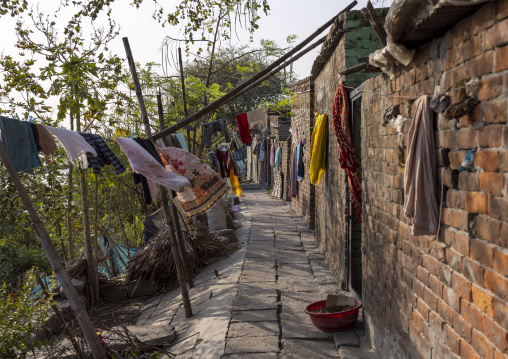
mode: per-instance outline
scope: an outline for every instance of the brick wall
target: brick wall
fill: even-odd
[[[459,87],[461,81],[476,77],[480,79],[478,96],[482,102],[471,114],[460,119],[461,129],[450,128],[449,122],[439,115],[435,121],[438,173],[438,198],[443,188],[441,228],[437,241],[428,236],[410,237],[408,223],[403,214],[403,170],[397,163],[396,131],[389,126],[382,127],[384,109],[393,104],[404,103],[403,99],[385,97],[366,92],[362,95],[362,154],[364,214],[363,219],[363,286],[364,312],[378,351],[389,357],[453,358],[505,358],[508,348],[508,139],[507,111],[508,81],[508,0],[499,0],[485,4],[473,15],[464,19],[444,35],[418,49],[413,61],[408,67],[398,70],[396,78],[391,82],[385,74],[369,80],[363,85],[362,90],[391,95],[408,96],[432,95]],[[332,196],[342,190],[343,176],[332,169],[326,173],[326,185],[318,189],[318,193]],[[457,172],[467,150],[477,148],[475,163],[476,172]],[[336,194],[334,201],[327,201],[326,207],[337,201],[337,208],[327,208],[337,212],[339,227],[343,220],[342,201]],[[319,93],[316,79],[317,109],[330,106],[326,96]],[[334,141],[330,138],[331,162],[336,169]],[[337,226],[324,227],[321,223],[321,231],[332,232]],[[403,127],[407,138],[410,121]],[[457,92],[452,92],[452,104],[457,98]],[[334,82],[326,92],[331,95]]]
[[[328,130],[327,167],[319,185],[315,189],[316,214],[315,235],[327,262],[339,285],[345,289],[347,276],[346,267],[346,183],[347,179],[345,171],[340,167],[338,160],[338,147],[332,123],[331,113],[335,92],[341,81],[346,81],[347,86],[355,86],[368,78],[377,75],[370,73],[358,73],[344,77],[338,73],[352,65],[353,59],[364,58],[381,46],[379,41],[369,25],[364,21],[360,11],[354,11],[341,16],[337,26],[341,28],[356,28],[353,31],[335,35],[341,38],[338,42],[331,40],[330,44],[336,44],[332,52],[324,46],[314,66],[315,76],[314,85],[315,109],[321,113],[327,112],[328,116]],[[315,71],[316,65],[323,61],[323,55],[327,61],[319,67],[320,71]],[[381,9],[377,11],[380,17],[384,16],[387,10]]]
[[[293,99],[291,112],[292,114],[291,124],[293,129],[297,129],[297,141],[303,140],[305,144],[303,155],[304,169],[304,179],[298,182],[298,196],[291,199],[291,208],[297,213],[301,215],[311,229],[315,228],[315,187],[310,183],[308,170],[310,161],[310,142],[314,121],[314,85],[310,76],[291,85],[290,90],[293,94]]]

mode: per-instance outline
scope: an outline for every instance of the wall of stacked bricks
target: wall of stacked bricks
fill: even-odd
[[[303,140],[305,144],[303,154],[304,170],[304,179],[298,182],[298,196],[291,198],[291,208],[302,217],[312,230],[315,226],[315,187],[311,185],[309,175],[310,151],[311,137],[314,121],[314,87],[311,78],[307,77],[291,85],[290,90],[293,94],[291,114],[291,127],[297,130],[298,136],[297,141]]]
[[[340,167],[338,146],[333,127],[333,119],[331,114],[335,92],[339,84],[344,80],[348,86],[360,83],[375,75],[362,73],[353,74],[345,77],[339,74],[359,58],[365,58],[381,46],[379,41],[369,24],[363,20],[363,17],[359,11],[353,11],[342,17],[342,27],[347,28],[355,28],[354,31],[345,33],[326,63],[314,80],[315,109],[321,114],[326,112],[328,116],[328,134],[327,161],[326,170],[319,185],[315,186],[316,220],[315,235],[329,267],[341,287],[345,288],[346,284],[346,184],[347,179],[345,171]],[[379,9],[379,15],[382,19],[387,10]]]
[[[404,103],[404,99],[385,97],[366,92],[362,96],[363,208],[363,286],[364,312],[377,348],[393,357],[452,358],[506,358],[508,347],[508,130],[507,119],[508,75],[508,0],[498,0],[484,4],[477,12],[461,21],[443,36],[420,48],[409,66],[399,69],[394,80],[382,75],[367,81],[362,90],[417,98],[422,95],[432,95],[459,87],[462,80],[479,77],[478,97],[482,102],[471,114],[460,118],[460,130],[450,129],[450,122],[441,115],[437,116],[434,124],[438,170],[438,198],[443,185],[441,228],[437,242],[430,236],[411,237],[403,209],[404,198],[403,169],[397,163],[396,130],[382,126],[384,110],[392,104]],[[324,185],[318,187],[318,198],[327,199],[323,210],[318,207],[320,236],[331,234],[343,221],[342,176],[329,169]],[[332,93],[332,87],[326,89],[326,96],[319,89],[323,81],[332,82],[324,73],[316,82],[317,107],[321,112],[329,103],[325,97]],[[457,172],[467,150],[476,148],[475,172]],[[331,166],[336,169],[334,141],[330,136]],[[407,139],[410,121],[406,121],[404,132]],[[457,100],[457,92],[452,92],[452,103]],[[337,218],[327,216],[327,211],[333,211]]]

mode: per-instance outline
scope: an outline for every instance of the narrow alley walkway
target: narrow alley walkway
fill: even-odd
[[[289,207],[281,200],[270,198],[264,189],[245,189],[242,210],[238,216],[243,225],[237,232],[240,242],[244,242],[242,249],[231,256],[204,269],[195,279],[196,286],[190,290],[194,314],[193,318],[185,319],[180,301],[179,291],[175,290],[157,298],[145,308],[137,325],[150,325],[169,322],[177,328],[178,342],[168,349],[179,358],[228,358],[232,359],[285,358],[375,358],[362,331],[355,329],[343,332],[329,333],[318,331],[302,309],[309,303],[326,298],[327,294],[341,292],[325,263],[322,255],[314,240],[313,235],[300,218],[291,214]],[[219,277],[214,274],[217,269]]]

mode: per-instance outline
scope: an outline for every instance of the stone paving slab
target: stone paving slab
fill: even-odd
[[[227,338],[226,342],[225,354],[254,353],[263,353],[272,352],[276,353],[279,352],[279,340],[278,336],[264,336],[262,337],[251,337],[231,338]]]
[[[240,322],[238,323],[231,323],[228,333],[228,337],[232,338],[239,337],[256,337],[275,336],[279,336],[279,324],[276,322]]]
[[[253,322],[274,321],[278,321],[277,314],[277,309],[270,309],[268,310],[263,310],[241,311],[232,311],[232,315],[231,320],[233,322]]]
[[[278,309],[277,298],[272,296],[272,297],[245,298],[237,297],[233,303],[233,310],[261,310],[274,309]]]
[[[333,341],[314,340],[316,341],[309,340],[287,339],[282,341],[283,349],[282,349],[280,358],[289,359],[298,359],[321,358],[337,358],[337,353]]]
[[[279,356],[278,355],[277,353],[252,353],[248,354],[235,354],[225,355],[220,358],[229,359],[275,359]]]

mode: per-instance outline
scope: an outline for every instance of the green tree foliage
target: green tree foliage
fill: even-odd
[[[35,279],[33,274],[29,273],[25,279],[24,283],[20,290],[15,292],[8,288],[6,284],[0,285],[0,357],[5,359],[24,358],[31,349],[27,344],[29,338],[44,322],[51,307],[51,299],[41,299],[38,301],[33,301],[30,297],[30,293],[35,284]]]

